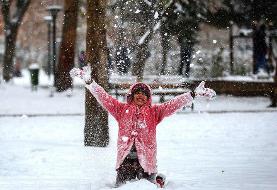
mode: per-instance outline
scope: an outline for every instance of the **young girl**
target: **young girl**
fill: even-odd
[[[167,102],[160,104],[152,104],[151,88],[147,84],[141,83],[137,83],[131,86],[128,94],[127,95],[127,103],[120,102],[109,94],[100,86],[96,83],[93,79],[91,83],[86,85],[86,87],[103,107],[117,120],[119,127],[117,145],[117,158],[116,169],[117,173],[116,182],[116,186],[119,186],[127,181],[135,179],[146,179],[156,184],[160,187],[163,187],[164,183],[164,177],[157,175],[156,154],[157,154],[156,131],[157,125],[166,117],[171,115],[181,108],[185,106],[191,105],[194,97],[202,96],[212,98],[216,93],[211,89],[203,87],[205,83],[202,81],[194,92],[189,92],[179,95]],[[75,68],[71,71],[71,76],[77,76],[86,81],[90,81],[90,74],[89,69],[82,70]]]

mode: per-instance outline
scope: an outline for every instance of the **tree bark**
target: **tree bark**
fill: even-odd
[[[60,48],[59,61],[57,66],[56,77],[56,90],[60,92],[72,88],[72,80],[69,74],[69,71],[74,67],[75,47],[75,46],[77,31],[78,11],[78,7],[79,1],[73,0],[65,0],[65,9],[64,16],[63,33],[62,40]]]
[[[132,75],[137,76],[137,81],[141,82],[143,79],[143,75],[146,61],[150,56],[150,52],[148,48],[148,45],[154,34],[154,29],[155,23],[159,22],[158,21],[158,18],[156,21],[152,18],[154,18],[155,10],[157,9],[156,4],[156,0],[152,0],[151,3],[151,11],[152,9],[150,16],[146,20],[148,28],[145,30],[143,36],[141,36],[140,42],[138,42],[137,62],[134,64],[132,72]]]
[[[108,90],[107,65],[107,48],[106,35],[105,22],[106,4],[106,0],[87,0],[87,23],[86,58],[89,65],[91,65],[92,71],[92,78],[100,85],[106,90]],[[89,146],[104,147],[108,145],[109,141],[108,118],[108,113],[101,107],[93,96],[87,90],[86,93],[85,118],[84,141],[85,146]]]
[[[271,105],[268,106],[271,107],[277,107],[277,60],[276,56],[274,56],[272,54],[272,58],[274,57],[275,60],[275,69],[274,82],[274,86],[273,90],[271,94]]]
[[[271,97],[271,103],[270,107],[277,107],[277,74],[275,74],[274,79],[274,87]],[[277,73],[276,71],[276,67],[275,69],[275,73]]]
[[[11,32],[11,33],[6,35],[5,38],[5,46],[4,57],[3,61],[4,61],[3,67],[4,65],[3,72],[3,79],[6,81],[8,81],[13,78],[13,60],[15,53],[16,45],[15,45],[16,43],[17,30],[15,29],[11,29],[14,27],[11,27],[10,31],[16,31],[16,32]]]
[[[4,57],[3,62],[4,60],[3,67],[3,78],[5,81],[9,81],[13,76],[13,59],[15,55],[16,44],[16,40],[18,31],[18,29],[22,21],[24,15],[27,10],[30,3],[30,0],[27,0],[23,1],[17,1],[16,5],[16,9],[15,13],[11,16],[10,10],[11,6],[11,2],[9,1],[2,1],[1,7],[1,11],[3,16],[4,23],[5,39],[5,46]]]
[[[169,38],[167,32],[165,32],[163,28],[165,27],[161,27],[161,38],[162,54],[162,63],[161,68],[160,75],[165,75],[165,73],[167,62],[167,56],[169,49]]]
[[[190,69],[191,57],[193,49],[193,44],[190,43],[188,39],[185,39],[181,36],[179,36],[179,40],[180,50],[180,58],[179,75],[183,76],[183,69],[185,66],[185,77],[189,78],[190,73]]]
[[[132,74],[137,77],[137,81],[142,83],[144,70],[146,60],[150,57],[150,53],[148,49],[148,43],[149,43],[148,41],[142,44],[138,47],[137,60],[136,64],[133,67],[133,72]]]

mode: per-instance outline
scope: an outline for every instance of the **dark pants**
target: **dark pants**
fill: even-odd
[[[136,151],[133,147],[129,155],[125,158],[123,162],[117,170],[117,172],[116,185],[118,186],[127,182],[128,181],[136,179],[144,179],[142,178],[149,180],[150,182],[154,182],[155,178],[155,174],[149,174],[145,172],[139,163],[138,159],[136,155]]]
[[[255,58],[256,64],[255,62],[254,70],[254,74],[257,74],[259,70],[260,69],[264,69],[269,75],[270,71],[269,66],[268,66],[265,55],[261,54],[262,55],[257,55]]]

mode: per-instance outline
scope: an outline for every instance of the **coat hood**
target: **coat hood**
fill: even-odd
[[[127,94],[127,103],[130,104],[132,102],[134,93],[137,89],[143,89],[147,95],[148,96],[148,100],[147,104],[150,105],[152,101],[152,92],[150,86],[144,83],[140,82],[133,84],[130,88],[128,93]]]

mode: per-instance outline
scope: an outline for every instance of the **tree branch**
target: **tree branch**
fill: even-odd
[[[9,10],[10,12],[10,1],[8,1],[2,0],[1,3],[2,1],[2,6],[1,8],[4,21],[5,25],[5,26],[9,25],[10,19]]]
[[[12,22],[15,24],[19,25],[21,22],[26,11],[27,10],[30,3],[30,0],[18,0],[17,3],[16,8],[17,6],[17,10],[13,16]]]

